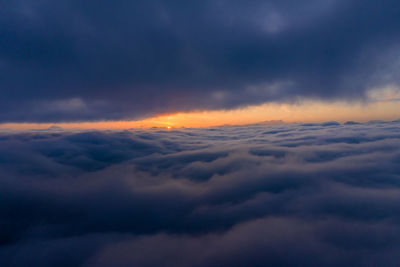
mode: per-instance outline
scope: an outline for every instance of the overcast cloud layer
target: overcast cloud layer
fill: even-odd
[[[200,129],[105,132],[67,132],[58,129],[21,133],[3,131],[0,136],[0,260],[2,266],[277,266],[398,266],[400,257],[400,121],[387,123],[374,122],[362,124],[348,123],[344,125],[333,122],[318,124],[236,127]]]
[[[362,99],[368,89],[398,84],[400,49],[400,2],[396,0],[366,1],[358,0],[273,0],[267,1],[221,0],[188,1],[160,0],[85,0],[0,0],[0,122],[42,121],[70,121],[116,119],[135,119],[160,113],[200,109],[230,108],[269,101],[290,101],[298,98],[339,99]]]

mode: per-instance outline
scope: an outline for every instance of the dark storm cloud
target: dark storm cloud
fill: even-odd
[[[398,122],[381,122],[340,124],[332,122],[312,125],[288,124],[269,126],[228,127],[166,131],[157,129],[150,130],[71,132],[56,128],[43,131],[19,132],[3,131],[0,136],[0,261],[2,266],[68,266],[72,265],[105,266],[263,266],[267,265],[320,266],[358,266],[373,265],[396,266],[400,260],[398,253],[400,245],[400,126]]]
[[[395,0],[371,1],[348,0],[270,1],[160,1],[156,0],[148,1],[83,1],[18,0],[0,2],[0,121],[68,121],[135,118],[159,113],[198,109],[225,108],[271,101],[290,101],[298,97],[330,99],[348,99],[363,98],[367,89],[398,83],[398,72],[400,20],[400,3]]]

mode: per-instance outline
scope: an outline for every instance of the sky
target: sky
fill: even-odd
[[[184,0],[0,0],[0,267],[61,266],[109,267],[114,266],[160,267],[267,266],[400,266],[400,0]]]
[[[145,0],[87,1],[70,0],[50,1],[17,0],[13,1],[0,1],[0,78],[0,123],[35,123],[124,122],[156,120],[159,116],[182,114],[197,116],[200,112],[213,112],[214,121],[189,124],[177,122],[180,126],[190,127],[215,125],[218,120],[223,124],[253,123],[254,119],[244,119],[245,114],[239,116],[238,122],[226,117],[226,111],[241,112],[249,107],[261,109],[267,105],[285,109],[296,109],[290,117],[269,108],[260,111],[260,120],[317,121],[323,120],[316,110],[313,118],[309,118],[308,103],[316,105],[328,105],[330,109],[340,110],[345,104],[349,120],[355,118],[366,121],[368,116],[353,116],[351,109],[355,104],[362,105],[376,101],[377,94],[371,100],[371,93],[390,89],[395,97],[386,104],[375,108],[374,115],[378,112],[380,119],[391,119],[399,114],[399,108],[390,107],[399,96],[400,29],[399,2],[395,0],[371,1],[349,0],[317,0],[295,1],[291,0],[249,1],[208,0],[204,1]],[[326,114],[326,120],[347,120],[341,113],[336,119]],[[304,111],[298,108],[299,103],[307,103]],[[356,111],[363,114],[362,108]],[[150,126],[159,126],[158,122]]]

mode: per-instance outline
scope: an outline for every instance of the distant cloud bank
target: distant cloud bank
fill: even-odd
[[[56,128],[38,132],[23,132],[3,131],[0,136],[0,262],[2,266],[208,266],[396,266],[400,261],[400,150],[400,122],[375,122],[366,123],[345,123],[258,125],[243,127],[223,127],[199,129],[72,132]]]

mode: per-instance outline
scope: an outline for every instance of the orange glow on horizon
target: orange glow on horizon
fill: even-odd
[[[288,123],[295,122],[318,122],[335,120],[341,122],[352,120],[362,122],[372,120],[391,120],[400,119],[400,101],[384,101],[367,104],[357,103],[350,104],[341,102],[331,103],[327,103],[311,101],[307,101],[295,104],[267,104],[231,110],[201,111],[184,113],[168,114],[136,121],[113,121],[66,123],[14,123],[0,124],[0,129],[6,128],[19,130],[34,129],[45,129],[51,126],[58,126],[67,129],[121,129],[140,128],[163,127],[167,129],[186,127],[187,128],[208,127],[226,125],[238,125],[258,123],[266,121],[281,120]]]

